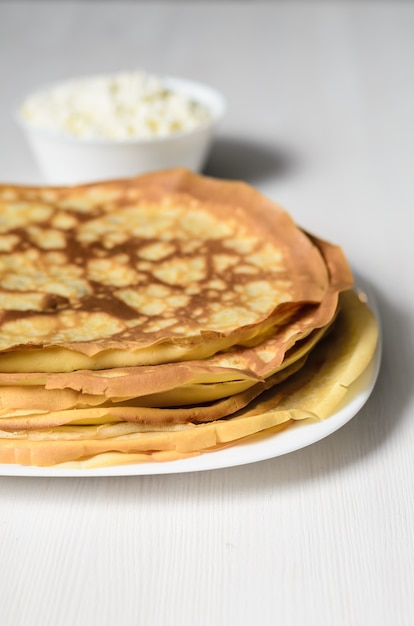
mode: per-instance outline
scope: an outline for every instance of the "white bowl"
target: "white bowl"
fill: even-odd
[[[173,133],[163,137],[116,139],[80,138],[57,131],[42,128],[26,120],[18,109],[15,119],[23,131],[47,183],[54,185],[69,185],[102,180],[134,176],[144,172],[179,167],[184,167],[194,171],[200,171],[206,162],[216,128],[226,109],[226,104],[222,95],[208,86],[199,83],[172,77],[167,77],[162,80],[168,89],[185,95],[208,108],[210,115],[209,120],[191,130]]]

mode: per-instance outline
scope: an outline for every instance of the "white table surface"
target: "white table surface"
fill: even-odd
[[[202,80],[225,92],[229,106],[206,171],[217,176],[244,179],[285,206],[301,226],[343,246],[352,265],[373,287],[380,308],[384,339],[383,362],[376,389],[361,412],[339,431],[318,443],[288,455],[240,467],[178,475],[99,478],[0,478],[0,625],[5,626],[254,625],[311,626],[407,626],[414,623],[414,292],[413,276],[414,222],[414,3],[360,2],[283,3],[239,2],[30,2],[0,2],[0,179],[4,182],[38,183],[43,182],[9,111],[27,90],[62,77],[137,68]]]

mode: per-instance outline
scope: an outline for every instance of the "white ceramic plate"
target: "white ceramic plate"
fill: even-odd
[[[368,367],[351,387],[344,402],[332,416],[323,421],[314,421],[298,422],[279,433],[210,453],[206,453],[187,459],[170,462],[133,464],[83,470],[11,465],[0,465],[0,475],[6,476],[51,477],[98,477],[168,474],[202,471],[242,465],[264,460],[289,453],[315,443],[336,431],[353,418],[365,404],[374,388],[380,367],[382,348],[381,332],[376,351]],[[369,289],[359,281],[359,285],[367,295],[369,304],[379,321],[378,309],[374,297]]]

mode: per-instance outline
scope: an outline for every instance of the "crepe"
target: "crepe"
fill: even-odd
[[[0,462],[44,465],[65,463],[96,464],[166,460],[216,449],[265,430],[285,427],[294,419],[325,418],[340,401],[345,387],[364,370],[375,349],[377,327],[374,316],[352,290],[353,277],[342,249],[299,228],[283,209],[244,183],[214,180],[179,169],[153,173],[131,179],[64,188],[3,186],[0,190]],[[326,398],[311,410],[314,395]],[[325,371],[332,373],[328,385]]]
[[[215,180],[182,170],[172,170],[127,180],[64,188],[4,187],[0,189],[0,371],[66,371],[155,364],[205,357],[236,344],[244,344],[291,318],[305,303],[320,303],[329,288],[328,270],[320,251],[283,209],[243,183]]]

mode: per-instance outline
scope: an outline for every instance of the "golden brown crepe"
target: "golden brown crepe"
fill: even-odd
[[[128,179],[67,188],[0,186],[0,462],[46,465],[70,462],[90,465],[180,458],[229,444],[262,431],[287,426],[292,420],[327,416],[337,405],[349,384],[364,370],[376,347],[376,321],[352,290],[353,278],[342,249],[301,230],[284,210],[244,183],[215,180],[177,169]]]
[[[182,170],[172,170],[131,179],[70,188],[3,187],[0,191],[0,306],[2,310],[0,345],[0,371],[64,371],[153,364],[208,356],[237,343],[243,344],[289,318],[305,303],[320,303],[329,288],[328,270],[320,251],[284,210],[244,183],[213,180]]]

